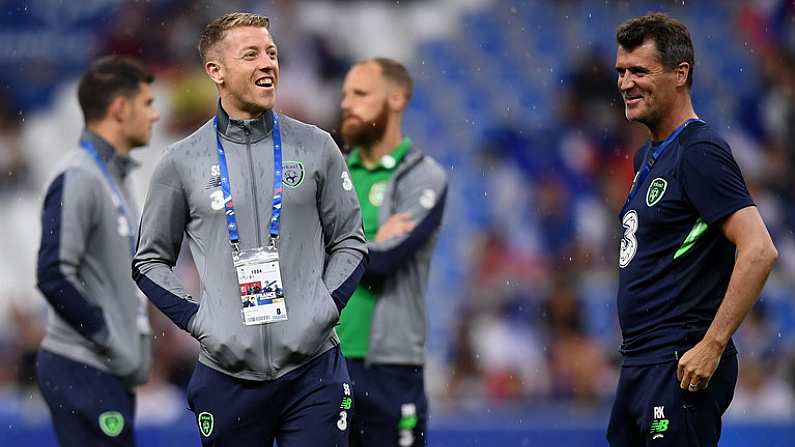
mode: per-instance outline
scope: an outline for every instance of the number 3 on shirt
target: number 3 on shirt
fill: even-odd
[[[638,229],[638,216],[636,210],[629,210],[624,216],[622,223],[624,230],[624,234],[621,240],[621,244],[619,258],[619,264],[620,268],[625,268],[631,261],[634,257],[637,251],[637,241],[635,234]]]

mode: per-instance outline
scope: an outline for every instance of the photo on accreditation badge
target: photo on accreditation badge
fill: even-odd
[[[258,266],[248,269],[241,269],[240,279],[250,281],[240,283],[240,294],[245,324],[258,324],[264,322],[282,321],[287,319],[283,289],[279,285],[277,279],[266,279],[267,276],[278,275],[278,267],[264,265],[266,266]]]

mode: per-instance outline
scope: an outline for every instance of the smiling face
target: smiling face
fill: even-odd
[[[219,89],[222,103],[225,109],[234,119],[254,119],[265,111],[273,108],[279,76],[278,52],[269,32],[265,27],[243,26],[227,30],[222,38],[209,53],[204,67]]]
[[[625,103],[625,115],[628,120],[641,122],[652,130],[668,114],[675,99],[676,91],[678,85],[677,70],[667,68],[662,64],[654,40],[647,39],[643,44],[631,50],[619,46],[616,59],[617,85]]]

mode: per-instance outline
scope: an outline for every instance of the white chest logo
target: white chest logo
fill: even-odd
[[[629,210],[624,216],[622,223],[624,230],[624,234],[621,240],[619,259],[619,264],[620,268],[625,268],[631,261],[634,257],[637,251],[637,240],[635,234],[637,232],[639,223],[637,212],[634,210]]]
[[[647,191],[646,199],[646,203],[648,207],[652,207],[660,201],[665,193],[667,188],[667,182],[665,179],[658,177],[653,180],[650,185]]]
[[[224,209],[224,198],[222,190],[216,190],[211,192],[210,196],[211,202],[211,208],[216,211]]]

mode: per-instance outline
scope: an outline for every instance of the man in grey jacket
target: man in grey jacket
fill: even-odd
[[[162,312],[201,342],[200,358],[188,387],[188,402],[195,415],[204,446],[270,446],[275,437],[281,447],[346,445],[353,402],[348,373],[334,328],[340,313],[364,271],[367,255],[358,203],[343,157],[328,133],[272,111],[279,78],[278,51],[270,35],[268,18],[250,13],[230,13],[215,20],[202,31],[199,48],[206,72],[218,88],[220,99],[216,116],[185,139],[169,147],[153,175],[142,218],[133,275],[141,289]],[[202,283],[202,296],[198,303],[187,294],[173,271],[183,236],[187,235]]]
[[[342,93],[342,137],[354,149],[347,160],[361,205],[370,258],[363,281],[356,290],[340,319],[339,334],[353,384],[357,410],[351,430],[351,444],[357,446],[424,446],[428,409],[424,386],[423,370],[426,329],[425,296],[430,264],[442,219],[447,189],[447,178],[443,169],[431,158],[412,146],[411,140],[401,133],[401,117],[412,93],[412,80],[404,66],[392,59],[376,58],[357,63],[346,75]]]
[[[58,441],[65,446],[134,446],[133,423],[135,400],[132,388],[147,381],[151,360],[151,340],[145,300],[129,276],[129,267],[134,251],[134,236],[138,215],[125,183],[129,172],[136,164],[127,156],[132,149],[148,144],[153,123],[160,117],[153,107],[152,76],[140,63],[128,58],[109,56],[95,61],[79,81],[78,96],[86,127],[77,146],[68,153],[50,184],[43,204],[41,241],[37,270],[38,286],[51,307],[47,329],[37,360],[37,380],[51,412]]]

